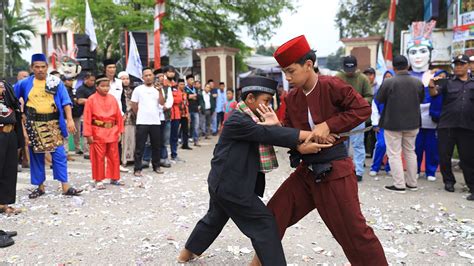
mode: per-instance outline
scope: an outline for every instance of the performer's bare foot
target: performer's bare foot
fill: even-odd
[[[261,263],[259,259],[255,254],[250,264],[248,265],[251,266],[261,266]]]
[[[189,261],[198,257],[199,256],[195,254],[188,250],[184,248],[185,249],[182,249],[178,257],[177,258],[177,262],[180,263],[184,263],[189,262]]]

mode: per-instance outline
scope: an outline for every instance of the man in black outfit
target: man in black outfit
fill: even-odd
[[[470,77],[468,73],[469,65],[470,61],[468,55],[460,55],[455,57],[452,61],[454,65],[454,75],[451,79],[440,80],[436,77],[430,81],[429,90],[431,97],[443,97],[443,102],[440,120],[438,126],[438,149],[440,161],[440,168],[445,186],[445,190],[449,192],[455,192],[454,185],[456,181],[451,168],[451,160],[455,144],[458,149],[460,160],[460,164],[465,180],[465,182],[470,191],[467,200],[474,201],[474,78]]]
[[[86,72],[83,84],[77,89],[76,93],[77,103],[79,111],[82,115],[84,108],[86,102],[89,97],[96,92],[95,83],[96,77],[90,72]],[[88,146],[87,141],[84,137],[83,140],[83,150],[82,150],[85,159],[89,159],[89,144]],[[77,130],[81,130],[78,127]]]

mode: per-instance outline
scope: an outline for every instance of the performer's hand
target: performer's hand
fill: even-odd
[[[330,134],[330,130],[326,122],[322,122],[324,123],[316,124],[310,136],[308,136],[304,143],[307,144],[311,142],[324,143],[328,143],[328,137]]]
[[[88,144],[92,144],[94,141],[93,142],[93,137],[91,136],[87,136],[89,137],[85,137],[87,138],[87,142]]]
[[[68,119],[67,122],[67,129],[69,133],[74,134],[76,133],[76,129],[74,123],[75,122],[71,119]]]
[[[269,107],[262,104],[260,104],[258,108],[257,106],[257,111],[260,115],[262,119],[263,117],[264,122],[258,122],[259,125],[263,125],[270,126],[274,125],[281,126],[280,122],[277,116],[271,107],[270,109]]]
[[[322,144],[313,142],[305,144],[306,143],[304,143],[297,146],[297,149],[299,153],[304,154],[311,154],[318,153],[323,148],[328,148],[334,145],[332,144]]]

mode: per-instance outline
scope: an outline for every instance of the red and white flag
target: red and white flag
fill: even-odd
[[[160,43],[161,23],[161,19],[165,14],[165,0],[156,0],[155,8],[154,21],[154,68],[157,69],[161,68],[161,62],[160,57],[161,59],[160,48]]]
[[[47,50],[47,57],[51,56],[51,60],[52,68],[56,70],[56,64],[55,51],[53,42],[53,38],[52,25],[50,11],[50,0],[47,0],[46,13],[46,25],[47,29],[46,33],[47,47],[46,52]]]
[[[386,31],[385,33],[384,48],[384,54],[387,67],[392,68],[393,53],[394,31],[394,27],[396,11],[396,7],[398,3],[398,0],[391,0],[390,3],[389,13]]]

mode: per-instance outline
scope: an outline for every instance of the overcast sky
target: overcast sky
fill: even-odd
[[[318,56],[325,56],[336,51],[342,44],[339,40],[339,31],[335,24],[335,18],[339,5],[339,1],[333,0],[295,0],[296,4],[296,9],[293,14],[290,12],[285,12],[281,14],[282,24],[279,29],[275,29],[275,35],[269,40],[265,42],[265,45],[279,46],[286,41],[294,37],[304,34],[308,40],[311,48],[316,49]],[[241,35],[245,43],[255,45],[255,42],[248,37],[244,32]]]

